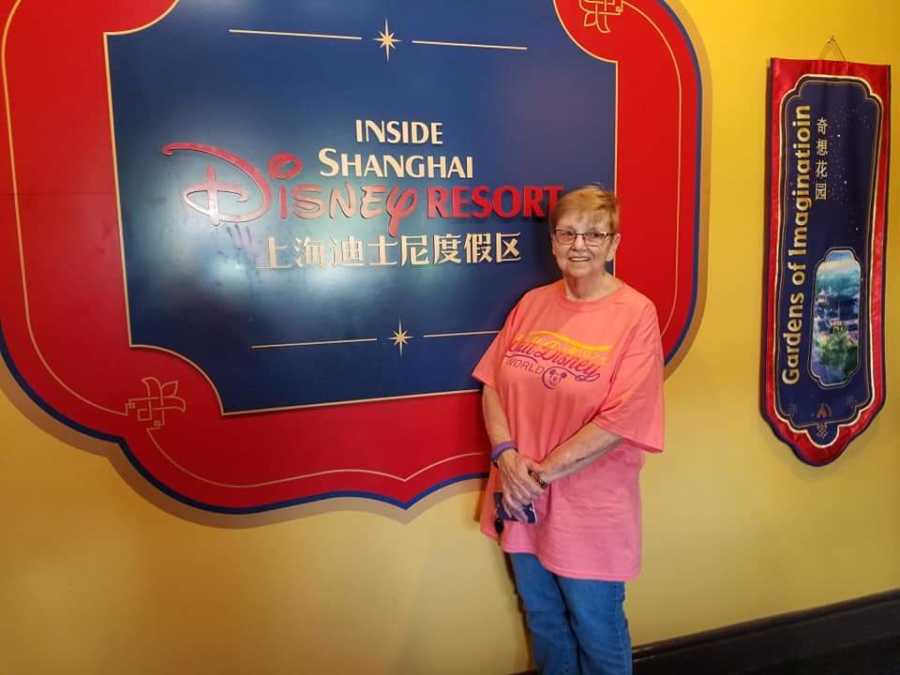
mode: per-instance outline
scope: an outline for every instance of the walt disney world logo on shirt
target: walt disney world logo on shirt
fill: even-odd
[[[512,368],[521,369],[540,377],[544,386],[549,389],[555,389],[565,380],[570,377],[576,382],[593,382],[600,378],[600,369],[608,362],[611,345],[593,345],[580,342],[562,334],[545,330],[539,330],[517,335],[505,354],[507,365]]]

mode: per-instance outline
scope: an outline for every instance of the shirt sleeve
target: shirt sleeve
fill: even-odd
[[[648,451],[661,452],[663,448],[664,431],[663,358],[661,338],[655,308],[649,300],[640,314],[629,342],[612,378],[609,392],[598,413],[592,421],[602,428]]]
[[[502,358],[514,335],[516,319],[519,313],[520,301],[513,308],[508,315],[501,330],[496,336],[472,372],[473,377],[491,388],[496,389],[496,373],[500,366]]]

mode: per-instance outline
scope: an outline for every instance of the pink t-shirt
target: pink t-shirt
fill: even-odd
[[[509,553],[535,553],[545,568],[565,577],[618,581],[633,578],[640,570],[641,540],[639,473],[644,461],[642,450],[660,452],[663,446],[663,356],[656,312],[651,300],[625,284],[597,301],[577,302],[567,299],[563,280],[528,292],[511,311],[504,326],[474,370],[473,376],[497,391],[520,453],[539,461],[590,422],[622,437],[623,441],[588,467],[554,482],[534,504],[538,524],[506,522],[501,547]],[[481,531],[496,538],[494,492],[500,489],[496,470],[491,471],[482,505]]]

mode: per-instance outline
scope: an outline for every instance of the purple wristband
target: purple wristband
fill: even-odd
[[[517,452],[517,448],[515,442],[511,441],[505,441],[493,446],[491,453],[491,461],[496,467],[499,457],[508,450],[513,450]]]

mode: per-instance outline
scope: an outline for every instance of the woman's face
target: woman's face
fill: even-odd
[[[557,223],[552,241],[552,250],[558,266],[565,277],[576,278],[602,277],[605,273],[605,264],[614,258],[620,239],[620,234],[610,234],[609,220],[605,218],[600,224],[591,224],[583,215],[576,213],[569,213],[562,217]],[[572,233],[578,233],[574,240],[569,244],[559,241]],[[587,241],[592,235],[596,241]],[[597,234],[584,236],[592,232]]]

